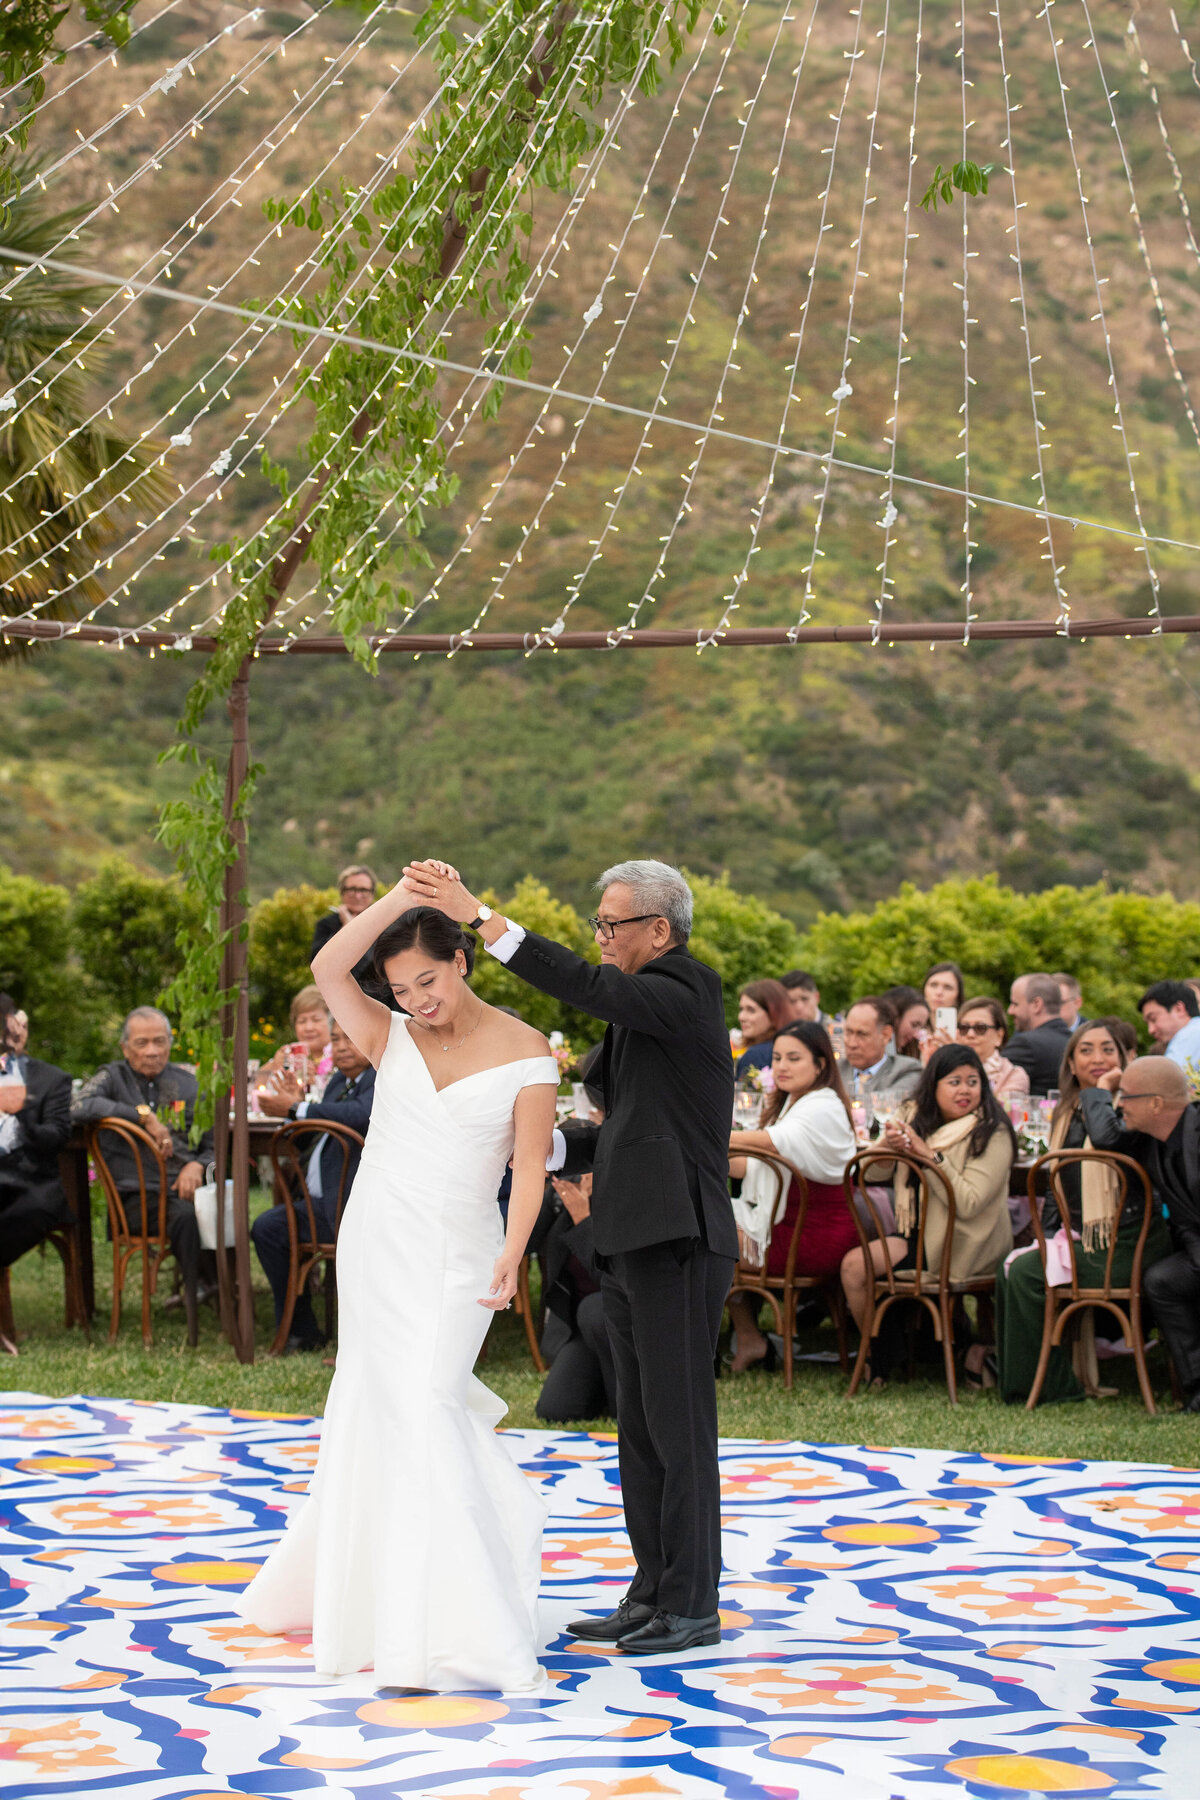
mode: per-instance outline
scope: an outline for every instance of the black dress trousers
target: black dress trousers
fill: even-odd
[[[1165,1339],[1180,1382],[1188,1400],[1200,1392],[1200,1269],[1185,1252],[1177,1251],[1146,1269],[1143,1278],[1143,1290]]]
[[[674,1240],[608,1256],[602,1275],[604,1308],[616,1374],[619,1460],[624,1510],[637,1570],[627,1598],[687,1617],[705,1617],[717,1612],[721,1557],[721,1522],[714,1362],[723,1311],[736,1259],[710,1252],[702,1241]]]

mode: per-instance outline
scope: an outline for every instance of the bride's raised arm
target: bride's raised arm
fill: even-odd
[[[387,1006],[365,994],[351,973],[358,962],[371,948],[382,932],[405,912],[424,902],[403,877],[389,892],[343,926],[316,954],[311,965],[312,975],[334,1018],[371,1064],[377,1068],[387,1047],[392,1012]]]

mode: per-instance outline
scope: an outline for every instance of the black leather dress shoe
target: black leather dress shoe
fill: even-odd
[[[566,1628],[569,1635],[593,1641],[614,1642],[641,1626],[649,1623],[656,1615],[656,1609],[650,1605],[623,1599],[615,1612],[603,1617],[579,1619],[569,1622]]]
[[[620,1638],[617,1647],[625,1653],[642,1655],[672,1653],[700,1645],[714,1645],[720,1643],[721,1631],[719,1613],[699,1618],[677,1615],[659,1608],[646,1624]]]

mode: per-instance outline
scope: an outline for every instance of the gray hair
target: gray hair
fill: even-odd
[[[664,917],[670,924],[673,940],[685,944],[691,934],[693,919],[693,896],[687,882],[677,869],[658,860],[644,859],[623,862],[608,868],[596,883],[601,890],[616,882],[630,887],[637,909],[650,915]]]
[[[123,1046],[128,1040],[131,1025],[135,1019],[145,1017],[158,1019],[166,1029],[169,1041],[173,1041],[173,1030],[167,1014],[154,1006],[145,1005],[134,1008],[126,1017],[121,1030],[120,1042]]]

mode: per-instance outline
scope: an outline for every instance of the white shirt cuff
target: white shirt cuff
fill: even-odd
[[[553,1130],[551,1152],[546,1161],[546,1167],[547,1173],[555,1173],[564,1166],[566,1158],[566,1142],[563,1132],[557,1127]]]
[[[310,1103],[307,1099],[300,1102],[297,1106],[295,1115],[297,1119],[302,1119],[308,1117],[308,1110]]]
[[[506,929],[502,936],[492,943],[485,946],[489,954],[506,964],[523,941],[525,936],[525,928],[505,918]]]

